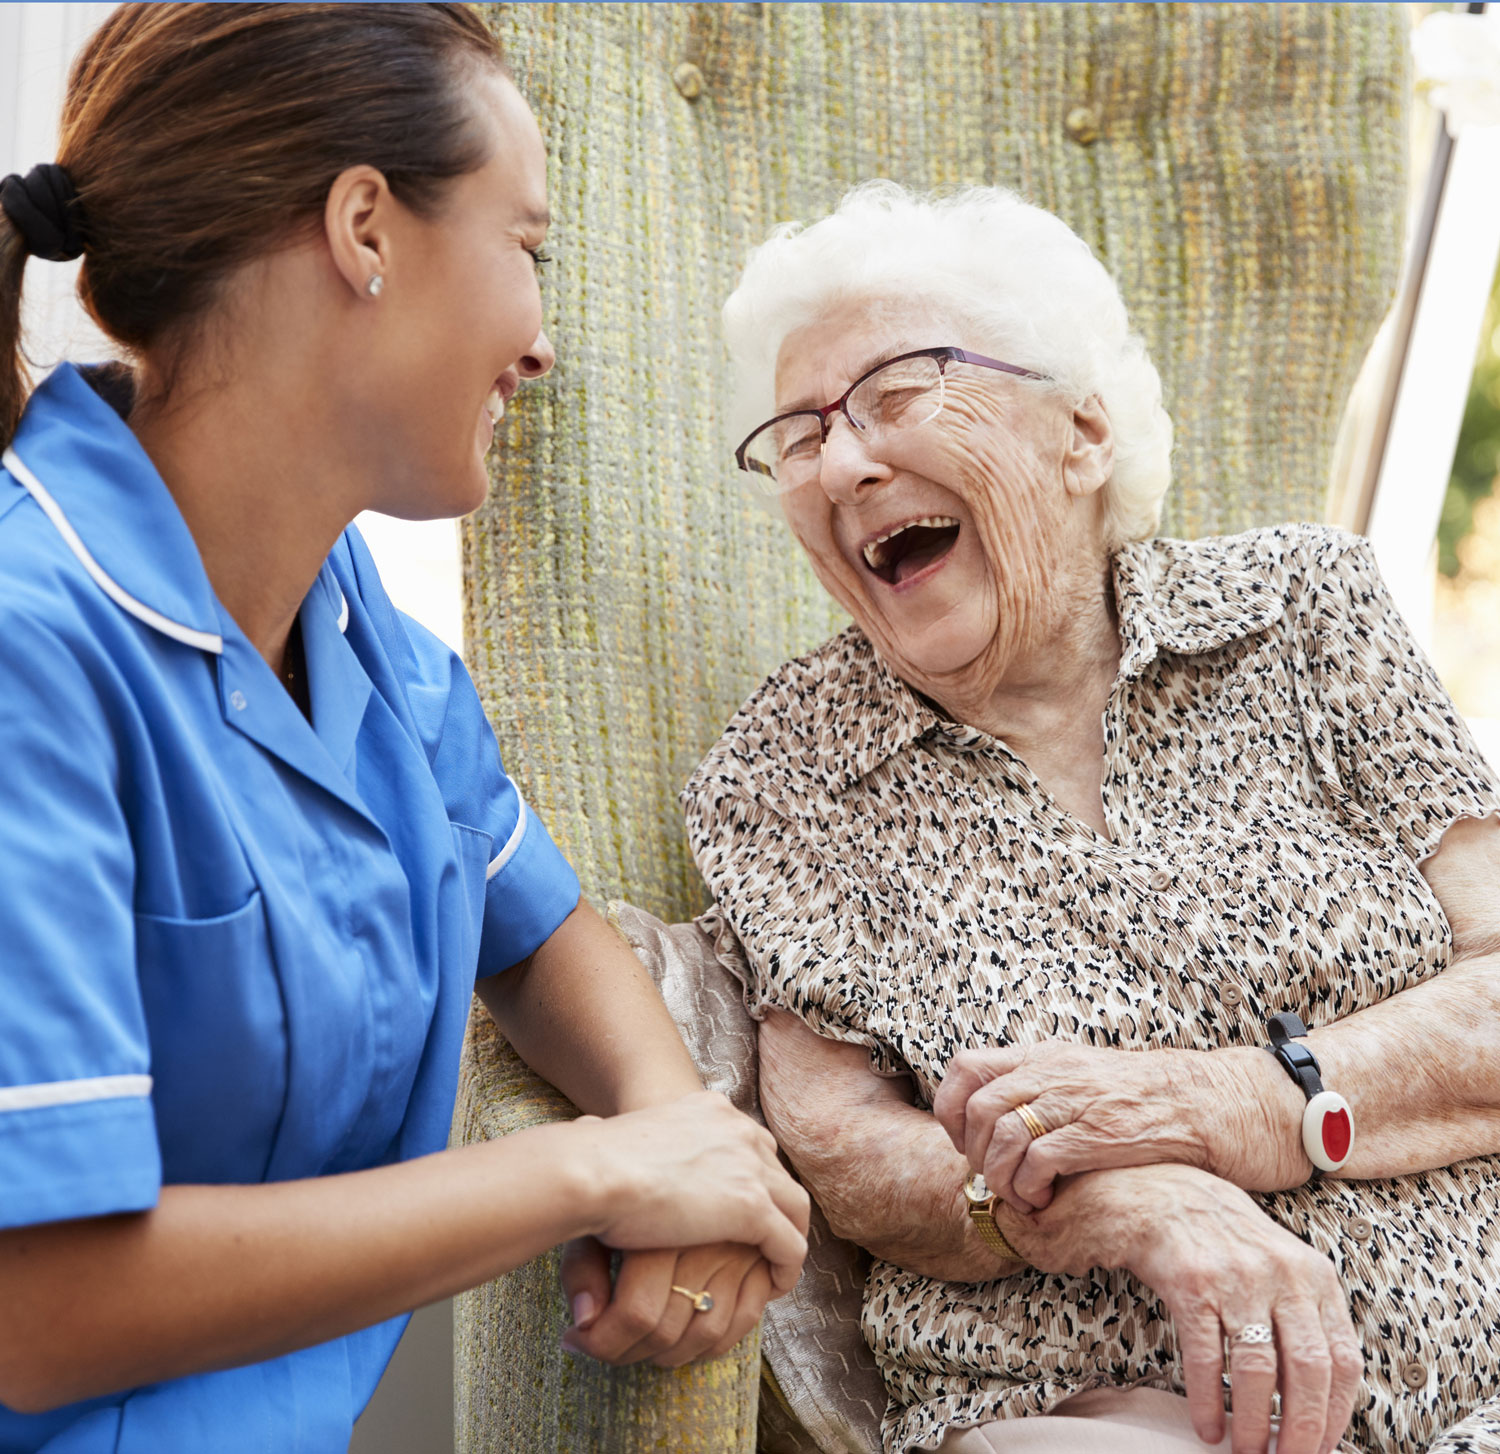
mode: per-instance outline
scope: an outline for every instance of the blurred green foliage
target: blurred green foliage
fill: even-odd
[[[1452,578],[1459,573],[1458,543],[1470,532],[1474,506],[1494,490],[1500,471],[1500,270],[1497,274],[1484,320],[1479,353],[1455,454],[1453,469],[1443,506],[1439,528],[1439,570]]]

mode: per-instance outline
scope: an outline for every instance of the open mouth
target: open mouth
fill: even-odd
[[[491,429],[497,424],[504,413],[504,399],[499,388],[495,387],[486,398],[483,405],[483,411],[489,421]]]
[[[870,570],[889,585],[897,586],[935,565],[950,553],[956,544],[960,533],[960,522],[952,517],[932,516],[910,522],[863,545],[863,556]]]
[[[495,381],[482,407],[492,429],[496,426],[505,413],[505,406],[515,392],[519,382],[512,372],[508,371]]]

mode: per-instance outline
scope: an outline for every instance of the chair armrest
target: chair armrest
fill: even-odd
[[[558,1253],[554,1251],[455,1299],[455,1454],[496,1454],[506,1450],[533,1454],[639,1454],[668,1448],[676,1454],[750,1454],[755,1449],[760,1368],[759,1328],[723,1358],[669,1371],[646,1364],[619,1369],[561,1350],[559,1340],[569,1318],[558,1280]],[[529,1127],[575,1117],[579,1113],[565,1097],[526,1067],[476,1000],[465,1039],[453,1131],[455,1145],[487,1140]]]

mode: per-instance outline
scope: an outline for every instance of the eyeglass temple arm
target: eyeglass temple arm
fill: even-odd
[[[948,358],[1005,372],[1020,377],[1041,381],[1052,381],[1050,376],[1012,364],[955,347],[945,350]]]

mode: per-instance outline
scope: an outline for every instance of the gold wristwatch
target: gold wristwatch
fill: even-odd
[[[993,1213],[996,1197],[988,1188],[981,1173],[973,1173],[965,1180],[964,1191],[970,1218],[984,1242],[993,1251],[1007,1259],[1029,1265],[1026,1259],[1008,1241],[996,1223]]]

